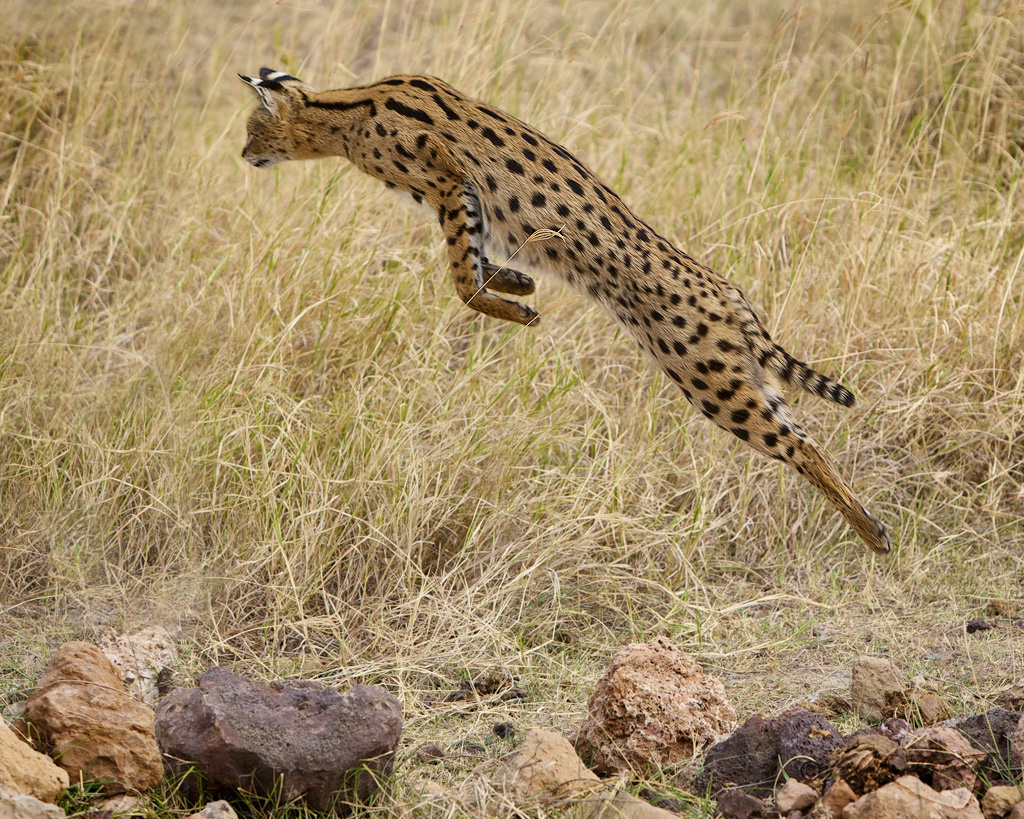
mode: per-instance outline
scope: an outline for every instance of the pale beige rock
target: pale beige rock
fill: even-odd
[[[981,801],[981,806],[985,819],[1002,819],[1009,814],[1014,807],[1024,799],[1024,795],[1017,786],[993,786],[987,790]]]
[[[81,779],[99,781],[108,795],[132,791],[143,791],[157,784],[162,778],[163,767],[154,732],[154,712],[128,696],[116,670],[99,649],[89,643],[73,642],[60,647],[27,703],[23,719],[30,725],[33,738],[38,735],[40,745],[53,754],[59,765],[67,771],[72,781]]]
[[[32,796],[18,793],[0,784],[0,819],[67,819],[64,810],[50,803],[41,801]]]
[[[148,798],[129,794],[119,794],[99,801],[96,806],[99,810],[107,811],[116,816],[121,817],[146,816],[152,814],[152,804]]]
[[[1006,819],[1024,819],[1024,800],[1015,806]]]
[[[888,659],[863,656],[855,661],[852,668],[851,699],[854,707],[865,720],[878,722],[901,713],[905,703],[903,688],[898,674],[893,664]]]
[[[837,779],[830,785],[816,805],[814,816],[824,819],[838,819],[842,817],[844,808],[858,798],[848,783],[842,779]]]
[[[802,811],[811,807],[817,801],[819,794],[811,787],[795,779],[791,779],[775,793],[775,802],[776,808],[780,813],[787,814],[793,810]]]
[[[58,798],[69,785],[68,773],[56,765],[49,757],[34,750],[22,740],[0,718],[0,783],[20,794],[33,797],[44,802],[55,803]]]
[[[173,639],[163,627],[154,626],[130,635],[119,634],[111,630],[97,641],[97,646],[111,662],[120,674],[121,679],[130,696],[154,708],[158,697],[157,678],[163,667],[174,668],[176,664]]]
[[[913,776],[903,776],[873,792],[867,794],[845,808],[842,815],[844,819],[983,819],[983,814],[976,798],[965,787],[937,792]]]
[[[538,799],[552,799],[557,800],[574,797],[603,787],[599,778],[589,770],[576,753],[572,745],[561,734],[535,727],[529,730],[521,743],[496,778],[497,788],[507,793],[518,803]]]
[[[677,819],[675,814],[654,806],[635,796],[608,788],[597,776],[586,767],[569,742],[559,734],[539,728],[532,728],[495,778],[495,787],[519,806],[540,803],[555,807],[564,815],[589,819]]]
[[[229,803],[224,800],[219,800],[207,804],[204,808],[188,817],[188,819],[237,819],[237,814]]]
[[[588,716],[578,733],[577,746],[592,754],[595,768],[600,773],[643,772],[690,759],[704,747],[711,744],[735,724],[736,714],[719,680],[702,673],[696,661],[673,645],[668,639],[661,637],[644,644],[630,644],[614,655],[610,668],[597,682],[588,706]]]

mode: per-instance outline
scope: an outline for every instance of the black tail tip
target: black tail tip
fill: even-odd
[[[831,397],[837,403],[848,408],[854,406],[856,402],[855,397],[851,391],[836,382],[830,390]]]

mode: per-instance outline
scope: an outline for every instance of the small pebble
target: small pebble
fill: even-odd
[[[506,738],[512,736],[515,732],[514,725],[510,722],[502,722],[494,725],[492,730],[494,734],[501,738]]]

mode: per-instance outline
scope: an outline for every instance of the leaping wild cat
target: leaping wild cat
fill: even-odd
[[[863,507],[830,458],[792,418],[777,385],[779,380],[846,407],[855,404],[851,391],[799,361],[772,340],[738,287],[676,248],[633,213],[614,192],[564,148],[507,113],[465,96],[437,78],[399,75],[362,87],[317,92],[294,76],[263,67],[258,78],[239,75],[257,94],[260,104],[248,120],[248,140],[241,155],[255,167],[268,167],[284,160],[342,156],[367,173],[435,210],[446,238],[456,291],[465,304],[488,316],[528,325],[539,319],[535,309],[494,294],[529,295],[534,291],[534,280],[521,272],[489,262],[488,251],[563,278],[571,286],[594,299],[649,353],[690,402],[709,419],[767,456],[786,462],[823,493],[870,548],[884,554],[892,548],[885,526]]]

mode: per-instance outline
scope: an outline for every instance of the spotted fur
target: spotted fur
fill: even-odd
[[[363,87],[317,92],[293,76],[263,68],[259,78],[240,76],[257,94],[261,103],[250,116],[243,158],[258,168],[285,160],[342,156],[365,172],[435,210],[446,239],[455,288],[465,304],[489,316],[530,326],[539,319],[534,308],[496,294],[529,295],[535,288],[529,275],[488,261],[488,251],[529,268],[552,273],[597,302],[647,351],[699,412],[758,451],[790,465],[828,498],[870,548],[883,554],[891,549],[886,527],[863,507],[828,455],[793,419],[776,384],[782,382],[844,406],[852,406],[855,398],[847,388],[796,359],[773,341],[739,289],[655,232],[569,151],[508,113],[464,95],[437,78],[399,75]]]

